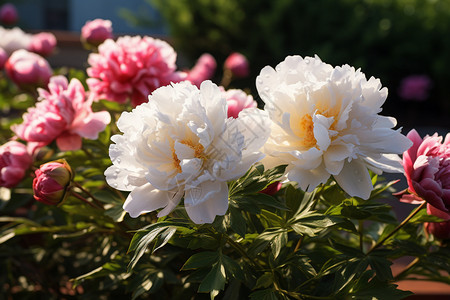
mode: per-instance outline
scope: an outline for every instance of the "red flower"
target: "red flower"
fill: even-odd
[[[41,165],[39,169],[35,171],[36,178],[33,181],[33,185],[34,197],[36,200],[49,205],[55,205],[63,201],[73,176],[72,170],[65,160],[51,162]]]

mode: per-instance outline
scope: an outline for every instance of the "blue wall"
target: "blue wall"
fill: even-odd
[[[36,30],[43,29],[49,30],[53,29],[58,30],[65,30],[79,32],[86,21],[99,18],[112,20],[114,33],[119,34],[127,33],[134,34],[163,34],[167,33],[164,27],[160,25],[144,28],[137,28],[127,23],[125,19],[120,16],[120,11],[125,8],[133,13],[146,16],[150,19],[156,20],[160,18],[157,12],[153,10],[146,0],[18,0],[8,1],[15,4],[18,10],[20,20],[18,25],[24,29],[32,29]]]

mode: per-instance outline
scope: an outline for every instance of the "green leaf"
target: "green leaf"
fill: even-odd
[[[226,282],[226,274],[224,265],[223,265],[220,260],[213,265],[213,266],[211,270],[206,276],[200,284],[198,291],[200,293],[204,293],[223,290]]]
[[[181,270],[185,270],[202,268],[211,266],[213,263],[217,262],[217,261],[219,257],[219,253],[218,252],[206,251],[202,251],[204,252],[197,253],[191,256],[185,263],[182,267]]]
[[[243,238],[245,238],[247,227],[245,218],[243,216],[241,211],[237,209],[232,206],[231,205],[229,209],[230,223],[231,229]]]
[[[221,258],[227,274],[228,279],[229,278],[234,278],[238,280],[243,281],[245,280],[244,273],[242,269],[240,264],[228,256],[223,254],[222,254]]]
[[[274,281],[273,278],[273,274],[270,272],[265,272],[264,274],[259,277],[254,288],[255,289],[266,288],[272,285],[273,285]]]
[[[379,280],[384,281],[394,280],[393,279],[393,275],[391,269],[392,262],[384,257],[379,256],[375,255],[374,256],[372,252],[372,255],[368,256],[368,260],[370,265],[373,270],[375,270],[377,276]]]

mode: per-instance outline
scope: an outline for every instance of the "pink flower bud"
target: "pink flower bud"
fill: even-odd
[[[92,46],[96,47],[102,43],[107,39],[113,39],[112,28],[112,23],[110,20],[96,19],[95,20],[86,22],[81,31],[81,37],[82,41]]]
[[[20,87],[30,87],[43,86],[47,85],[52,74],[52,70],[48,62],[42,57],[37,54],[36,54],[23,49],[16,51],[10,56],[5,65],[5,69],[10,79]]]
[[[275,194],[281,189],[282,183],[280,181],[276,181],[267,186],[264,190],[260,191],[260,193],[265,193],[263,194],[271,195],[271,196]]]
[[[232,75],[236,78],[243,78],[248,76],[249,74],[249,64],[247,58],[243,55],[239,53],[235,52],[230,55],[225,61],[224,65],[225,69],[227,69],[231,71]]]
[[[212,55],[205,53],[198,60],[196,64],[188,74],[186,80],[187,80],[199,87],[201,83],[205,80],[211,79],[215,71],[217,66],[216,61]]]
[[[4,66],[8,58],[8,54],[6,52],[3,48],[0,48],[0,70],[3,69]]]
[[[27,150],[26,146],[16,141],[10,141],[0,147],[0,186],[3,187],[11,188],[17,185],[24,177],[28,168],[32,165],[32,159],[30,155]]]
[[[436,238],[441,240],[450,239],[450,214],[444,212],[435,208],[432,206],[428,204],[427,207],[427,213],[430,215],[434,215],[446,221],[441,222],[427,222],[424,224],[425,228],[426,231],[436,237]]]
[[[65,160],[58,160],[41,165],[39,169],[35,171],[36,178],[33,181],[33,185],[34,197],[36,200],[49,205],[55,205],[61,203],[64,199],[73,176],[72,170]]]
[[[15,24],[18,20],[18,14],[16,8],[13,4],[9,3],[5,3],[0,9],[0,22],[9,25]]]
[[[49,56],[53,51],[57,43],[56,37],[51,33],[47,32],[43,32],[33,36],[29,47],[29,51],[31,51],[43,56]]]
[[[231,89],[223,92],[227,101],[227,109],[228,117],[238,118],[239,113],[244,109],[257,107],[257,103],[250,94],[248,95],[243,91],[239,89]]]

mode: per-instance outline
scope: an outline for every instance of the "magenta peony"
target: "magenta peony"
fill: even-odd
[[[2,48],[0,48],[0,70],[3,69],[4,66],[8,58],[8,55],[6,51]]]
[[[57,42],[56,37],[51,33],[47,32],[43,32],[38,34],[33,35],[30,46],[29,47],[29,51],[31,51],[43,56],[48,56],[53,53],[54,49],[56,46]]]
[[[449,239],[450,239],[450,214],[449,214],[437,209],[430,205],[427,205],[427,213],[430,215],[434,215],[444,220],[443,222],[426,222],[424,225],[427,232],[433,235],[437,238],[442,240]]]
[[[250,71],[249,68],[249,63],[246,57],[240,53],[235,52],[230,55],[229,55],[225,61],[224,65],[225,69],[226,69],[230,70],[233,76],[233,77],[238,78],[248,77]]]
[[[447,213],[450,212],[450,134],[448,134],[442,144],[443,138],[436,133],[432,136],[427,136],[422,139],[416,130],[411,130],[407,136],[413,143],[413,146],[403,154],[403,164],[408,185],[408,193],[403,193],[401,200],[404,202],[417,203],[425,201],[440,210]]]
[[[0,187],[12,188],[18,184],[24,177],[28,168],[32,165],[32,159],[30,155],[27,151],[26,146],[16,141],[9,141],[0,147]]]
[[[405,100],[419,101],[423,101],[427,99],[429,95],[428,94],[432,84],[431,80],[428,76],[424,75],[413,75],[405,78],[402,81],[399,88],[398,93],[401,98]]]
[[[125,36],[120,38],[115,42],[109,39],[100,45],[98,49],[99,53],[91,53],[87,61],[91,67],[87,69],[87,73],[91,78],[86,79],[91,91],[95,96],[96,99],[105,99],[121,103],[125,103],[128,98],[131,100],[133,107],[148,101],[147,98],[155,89],[173,82],[179,82],[186,78],[186,73],[175,72],[176,66],[176,53],[172,47],[164,41],[147,37],[134,36],[136,37]]]
[[[237,89],[231,89],[225,91],[222,89],[224,95],[227,101],[227,113],[229,117],[237,118],[239,114],[243,109],[250,108],[257,108],[257,103],[251,95],[246,94],[243,90]]]
[[[12,4],[11,3],[7,3],[3,5],[2,5],[0,9],[0,22],[9,25],[15,24],[18,20],[18,15],[16,7]]]
[[[49,81],[52,74],[52,70],[48,62],[42,57],[37,54],[21,49],[14,52],[9,58],[5,64],[5,70],[10,79],[20,87],[24,88],[29,87],[45,86]]]
[[[98,139],[98,133],[104,130],[106,126],[110,121],[110,114],[105,111],[93,113],[91,108],[92,98],[86,98],[84,87],[78,79],[72,79],[69,85],[67,79],[63,76],[56,76],[51,78],[48,87],[49,90],[39,89],[40,101],[23,116],[24,122],[21,124],[13,126],[12,130],[22,139],[35,144],[35,148],[47,145],[56,139],[57,146],[63,151],[76,150],[81,148],[82,142],[81,138]]]
[[[113,39],[112,22],[109,20],[100,19],[96,19],[91,21],[87,21],[81,30],[81,39],[83,42],[95,47],[96,47],[102,43],[107,39]]]
[[[196,64],[188,74],[186,80],[187,80],[199,87],[201,83],[205,80],[211,79],[215,71],[217,66],[216,61],[212,55],[205,53],[198,60]]]
[[[60,160],[51,162],[41,165],[39,169],[34,172],[36,176],[33,181],[33,186],[34,198],[38,201],[50,205],[55,205],[63,201],[66,195],[67,190],[73,177],[73,174],[71,168],[65,160]]]

